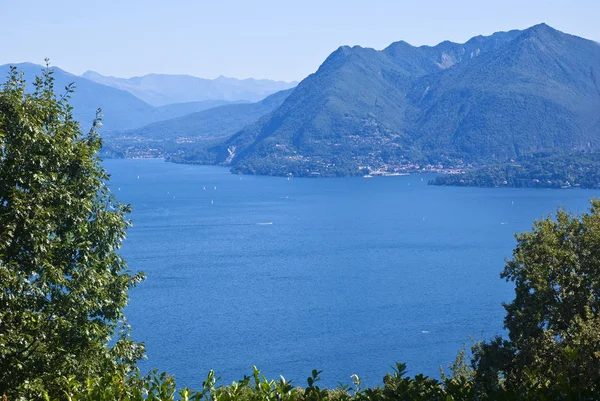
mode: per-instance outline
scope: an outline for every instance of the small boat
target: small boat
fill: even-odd
[[[256,224],[260,225],[271,225],[274,223],[272,222],[260,222]]]

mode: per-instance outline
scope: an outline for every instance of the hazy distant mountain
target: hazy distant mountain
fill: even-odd
[[[208,137],[220,137],[232,135],[247,125],[255,122],[262,116],[271,112],[282,104],[289,95],[293,89],[288,89],[273,94],[259,102],[242,104],[231,104],[215,107],[185,115],[185,116],[152,123],[143,127],[119,133],[118,136],[138,136],[150,139],[165,139]]]
[[[293,87],[298,83],[267,80],[226,78],[221,76],[213,80],[199,78],[187,75],[152,74],[127,79],[105,76],[93,71],[87,71],[82,76],[92,81],[127,91],[150,104],[157,106],[161,106],[174,103],[192,102],[210,100],[243,101],[254,102],[259,101],[276,92]]]
[[[243,100],[236,101],[216,100],[206,100],[202,101],[198,101],[182,103],[174,103],[154,108],[157,110],[157,114],[161,116],[160,120],[173,118],[217,107],[228,105],[242,104],[251,102]]]
[[[103,122],[102,134],[115,130],[130,129],[146,125],[153,122],[182,116],[187,114],[230,103],[229,101],[219,100],[172,104],[161,107],[154,107],[132,95],[131,93],[98,83],[67,72],[57,67],[52,67],[54,71],[55,85],[57,93],[61,93],[64,87],[70,83],[75,83],[76,88],[71,100],[75,119],[81,123],[84,130],[91,126],[97,108],[102,108]],[[33,88],[33,83],[36,76],[40,75],[43,66],[30,63],[14,64],[24,75],[28,88]],[[0,82],[8,76],[10,64],[0,66]]]
[[[488,37],[477,36],[464,44],[444,42],[436,46],[415,47],[400,41],[381,51],[357,47],[341,47],[330,55],[316,72],[303,80],[282,105],[271,114],[236,134],[223,145],[213,148],[219,162],[229,164],[239,171],[263,174],[305,174],[317,172],[323,175],[354,175],[372,169],[416,163],[441,163],[454,166],[469,162],[486,163],[552,148],[576,149],[600,147],[600,44],[562,33],[542,24],[525,30],[498,33]]]
[[[135,126],[134,122],[142,119],[147,120],[146,116],[153,113],[154,107],[144,102],[127,92],[93,82],[69,73],[54,66],[55,87],[58,94],[68,84],[74,82],[76,87],[71,103],[74,107],[74,118],[81,122],[84,130],[91,126],[97,108],[101,107],[105,116],[104,123],[106,129],[117,128],[125,128]],[[33,87],[33,83],[36,76],[40,75],[42,66],[30,63],[15,64],[23,74],[29,89]],[[10,65],[1,65],[0,70],[2,81],[8,74]]]

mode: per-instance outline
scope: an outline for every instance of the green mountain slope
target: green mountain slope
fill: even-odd
[[[244,158],[266,161],[265,157],[298,163],[306,162],[303,155],[321,159],[326,163],[334,164],[352,154],[354,149],[361,148],[364,153],[390,141],[401,140],[406,105],[402,93],[398,88],[403,86],[407,78],[385,57],[371,49],[341,47],[329,57],[317,72],[301,83],[279,109],[257,126],[249,127],[229,140],[226,147],[239,159]],[[229,152],[220,154],[228,157]]]
[[[571,149],[598,147],[599,132],[600,94],[597,77],[600,73],[600,47],[597,43],[562,33],[542,24],[526,30],[498,33],[488,37],[477,36],[464,44],[445,42],[433,47],[414,47],[404,42],[398,42],[381,51],[356,47],[341,47],[329,56],[317,72],[302,81],[281,107],[254,124],[237,133],[222,145],[212,148],[219,163],[230,165],[237,171],[262,174],[288,174],[354,175],[373,170],[395,171],[430,163],[461,167],[467,163],[488,163],[553,147]]]
[[[597,43],[561,33],[545,25],[538,25],[527,30],[507,46],[479,57],[470,62],[424,78],[409,93],[408,98],[419,110],[410,133],[416,144],[426,154],[462,158],[468,161],[495,160],[500,161],[545,149],[562,148],[599,147],[600,133],[597,129],[587,130],[588,126],[600,115],[600,92],[594,75],[600,74],[600,47]]]

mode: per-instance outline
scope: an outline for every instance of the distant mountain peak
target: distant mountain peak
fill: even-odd
[[[351,46],[347,45],[340,45],[335,51],[330,54],[333,55],[337,54],[341,55],[346,55],[351,54],[353,49]]]
[[[410,48],[414,47],[412,45],[407,42],[403,40],[401,40],[392,43],[383,50],[384,52],[387,51],[391,51],[397,49]]]
[[[535,25],[525,30],[534,31],[543,31],[560,32],[544,22],[542,22],[540,23]]]
[[[342,45],[344,46],[340,46],[328,56],[319,68],[319,71],[324,71],[324,70],[336,68],[343,65],[349,57],[354,53],[353,48],[347,45]]]
[[[523,36],[536,37],[547,39],[551,37],[556,37],[559,35],[566,35],[566,34],[553,28],[545,23],[540,23],[524,30],[523,32]]]
[[[266,80],[229,78],[222,75],[215,79],[205,79],[183,74],[160,74],[154,73],[128,78],[120,78],[102,75],[93,71],[86,71],[82,77],[98,83],[127,91],[142,100],[156,107],[177,103],[198,102],[213,100],[232,101],[249,101],[254,102],[259,101],[276,92],[296,86],[297,82],[289,82]]]

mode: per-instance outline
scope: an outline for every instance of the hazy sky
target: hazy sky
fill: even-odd
[[[404,40],[414,45],[435,44],[446,39],[461,43],[478,34],[490,34],[498,30],[521,29],[543,21],[559,30],[600,41],[600,0],[305,0],[299,1],[267,0],[0,0],[0,64],[28,61],[41,63],[48,56],[53,64],[78,75],[89,69],[108,75],[127,77],[149,73],[181,73],[210,78],[222,75],[241,78],[248,77],[288,80],[298,80],[315,71],[328,54],[341,45],[358,45],[380,49],[395,41]]]

